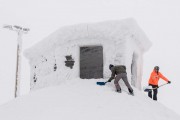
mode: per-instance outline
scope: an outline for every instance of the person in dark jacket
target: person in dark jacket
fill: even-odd
[[[129,91],[129,93],[133,95],[133,90],[128,81],[127,77],[126,66],[122,65],[115,66],[111,64],[109,65],[109,69],[110,69],[112,73],[111,76],[107,82],[111,82],[114,78],[115,79],[114,83],[116,88],[116,91],[120,93],[121,93],[121,88],[118,82],[119,82],[120,79],[122,79],[127,87]]]

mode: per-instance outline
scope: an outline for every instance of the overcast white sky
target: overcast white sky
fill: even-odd
[[[8,101],[13,99],[14,92],[15,72],[15,68],[17,35],[15,32],[7,30],[2,28],[3,24],[18,25],[25,27],[29,27],[30,31],[28,34],[23,36],[23,50],[29,47],[38,41],[42,39],[62,26],[80,23],[95,22],[107,20],[119,20],[125,18],[131,17],[135,19],[153,44],[151,48],[144,56],[143,85],[147,85],[147,81],[152,70],[155,65],[160,65],[160,70],[168,79],[172,81],[173,84],[162,87],[159,91],[158,97],[160,102],[168,107],[172,109],[180,114],[180,102],[180,93],[179,95],[180,87],[179,73],[180,65],[180,49],[179,45],[180,35],[180,0],[151,0],[147,1],[143,0],[0,0],[0,70],[0,104]],[[23,57],[21,89],[21,93],[24,94],[28,93],[29,89],[29,80],[28,61]]]

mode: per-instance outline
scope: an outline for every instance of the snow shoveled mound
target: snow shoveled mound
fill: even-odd
[[[0,109],[0,119],[3,120],[180,120],[180,116],[175,113],[159,103],[151,100],[141,92],[134,88],[135,96],[128,95],[126,87],[123,87],[123,93],[116,93],[114,87],[113,82],[109,83],[104,86],[100,86],[96,85],[97,80],[91,79],[92,80],[79,79],[75,79],[70,81],[66,81],[59,86],[51,87],[31,92],[29,95],[23,96],[16,99],[8,103],[1,106]],[[105,81],[101,79],[100,81]]]

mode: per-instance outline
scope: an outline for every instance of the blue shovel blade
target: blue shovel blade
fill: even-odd
[[[105,85],[107,83],[105,82],[98,82],[95,84],[100,85]]]

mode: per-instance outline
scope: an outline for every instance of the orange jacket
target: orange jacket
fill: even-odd
[[[156,73],[153,69],[153,73],[152,71],[150,78],[149,79],[149,84],[156,85],[158,85],[158,82],[160,78],[161,78],[167,82],[170,81],[159,72],[158,73],[157,75],[157,71]]]

